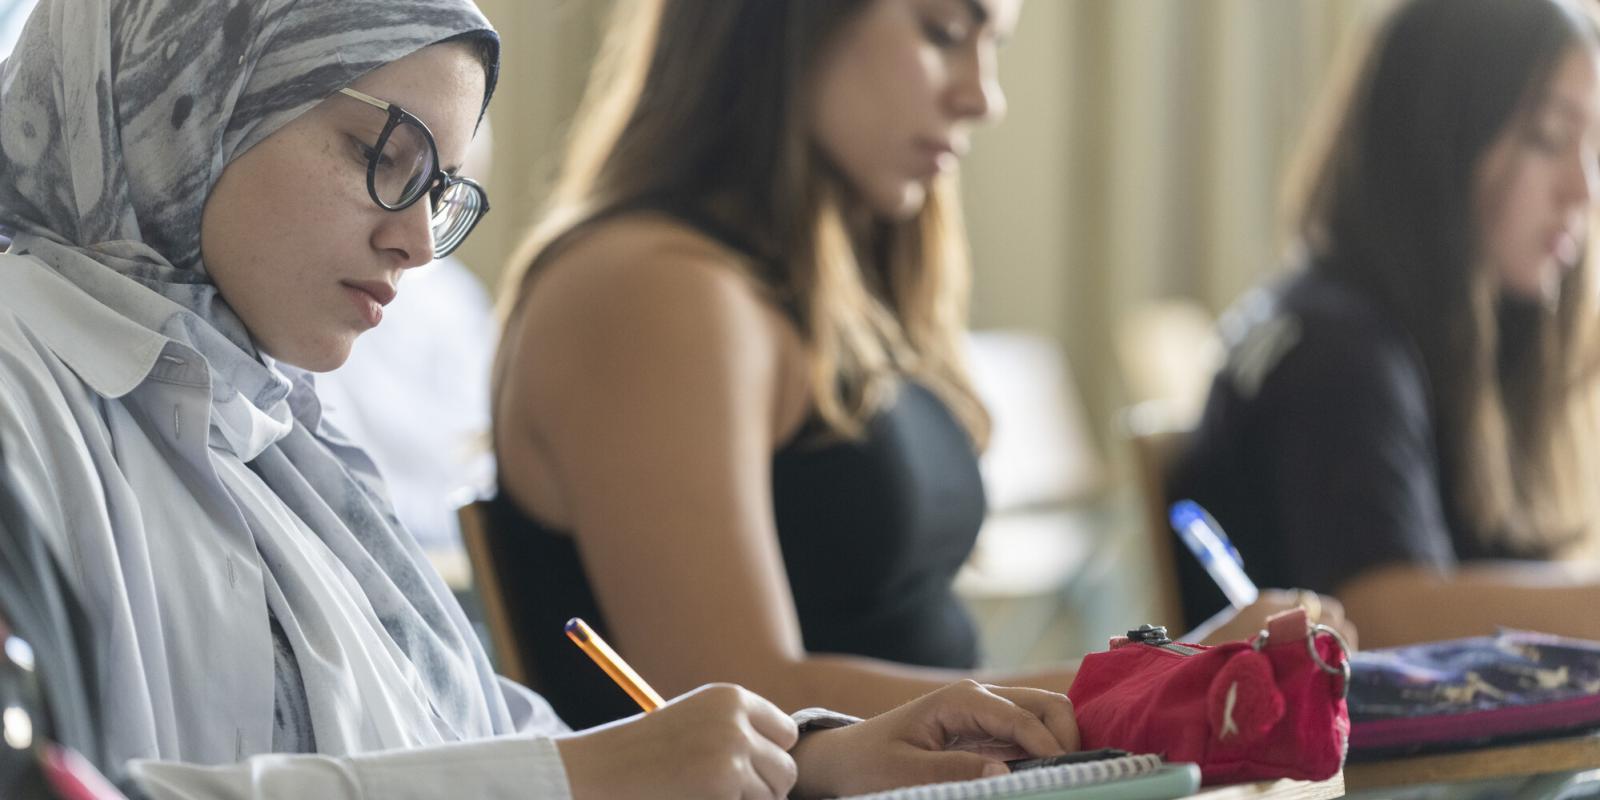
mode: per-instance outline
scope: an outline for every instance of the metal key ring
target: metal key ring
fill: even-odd
[[[1331,675],[1341,676],[1343,686],[1342,695],[1347,697],[1351,674],[1351,669],[1349,661],[1350,653],[1350,648],[1348,644],[1337,630],[1329,626],[1317,623],[1306,638],[1307,648],[1309,655],[1318,668]],[[1315,645],[1317,633],[1325,633],[1331,636],[1345,656],[1339,668],[1335,668],[1322,659]]]

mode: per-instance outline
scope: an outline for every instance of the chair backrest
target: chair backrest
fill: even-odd
[[[989,442],[980,461],[990,514],[1062,506],[1096,496],[1106,485],[1106,474],[1087,415],[1060,343],[1049,337],[1020,331],[992,330],[972,332],[967,338],[968,358],[974,388],[989,412],[992,424]]]
[[[1202,411],[1213,377],[1224,361],[1224,347],[1213,316],[1196,301],[1169,298],[1147,301],[1131,309],[1119,319],[1115,335],[1115,346],[1119,370],[1128,404],[1158,408],[1171,425],[1192,426]]]
[[[1122,317],[1116,332],[1116,347],[1122,380],[1131,406],[1122,413],[1122,428],[1131,450],[1140,493],[1157,611],[1173,633],[1189,630],[1204,620],[1185,619],[1180,560],[1191,557],[1176,547],[1176,536],[1169,527],[1166,479],[1174,460],[1186,447],[1203,410],[1213,377],[1224,361],[1224,349],[1211,314],[1197,302],[1175,298],[1146,301]]]
[[[1181,555],[1175,546],[1176,538],[1168,522],[1168,499],[1166,495],[1166,476],[1173,460],[1187,445],[1192,432],[1188,429],[1161,426],[1141,417],[1136,406],[1123,414],[1123,428],[1132,452],[1133,464],[1139,489],[1147,550],[1150,559],[1154,606],[1159,619],[1174,634],[1191,629],[1202,621],[1186,619],[1182,601],[1178,560]]]
[[[501,675],[538,691],[536,676],[525,656],[522,642],[517,634],[518,626],[512,610],[514,605],[507,596],[497,565],[507,563],[508,559],[498,557],[496,544],[490,533],[488,504],[480,499],[458,508],[458,518],[462,539],[468,554],[473,574],[473,585],[482,607]]]

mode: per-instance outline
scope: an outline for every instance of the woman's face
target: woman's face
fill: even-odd
[[[206,270],[231,308],[238,314],[263,352],[281,361],[312,371],[332,370],[344,362],[356,337],[382,320],[382,306],[392,300],[404,270],[429,263],[434,258],[428,197],[399,212],[385,211],[372,201],[366,186],[367,148],[375,143],[387,119],[385,110],[336,94],[266,138],[229,164],[208,197],[202,219],[201,248]],[[435,136],[440,164],[449,172],[465,157],[484,96],[485,74],[481,62],[465,44],[430,45],[353,82],[352,88],[405,109],[422,120]]]
[[[1531,300],[1554,301],[1559,295],[1562,275],[1580,261],[1600,173],[1600,59],[1587,49],[1575,49],[1560,61],[1545,93],[1526,116],[1508,127],[1480,160],[1474,198],[1483,238],[1482,251],[1500,282],[1501,291]]]
[[[814,92],[810,135],[875,213],[889,219],[906,219],[921,210],[931,181],[942,172],[953,170],[969,145],[970,130],[976,123],[999,119],[1006,109],[997,74],[997,48],[1014,29],[1022,0],[873,0],[842,30],[820,58]]]

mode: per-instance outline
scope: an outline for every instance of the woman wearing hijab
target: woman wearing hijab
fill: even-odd
[[[453,174],[495,85],[499,39],[469,0],[56,0],[39,6],[0,73],[0,218],[16,237],[0,261],[0,439],[7,444],[7,478],[40,501],[50,546],[82,603],[97,657],[87,668],[101,707],[103,768],[156,798],[292,796],[766,797],[851,791],[1000,770],[1008,752],[1053,753],[1076,745],[1069,705],[1050,693],[956,685],[871,721],[796,738],[802,731],[851,721],[822,711],[787,717],[759,697],[733,686],[703,687],[638,720],[572,735],[539,696],[496,677],[460,609],[396,519],[371,462],[322,420],[309,373],[338,366],[358,334],[378,324],[403,272],[455,248],[488,206],[481,189]],[[949,742],[993,736],[1003,745],[980,752],[941,752]]]

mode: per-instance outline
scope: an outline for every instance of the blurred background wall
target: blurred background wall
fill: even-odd
[[[974,258],[973,328],[1011,332],[975,340],[979,386],[996,417],[995,440],[983,463],[992,513],[957,587],[977,615],[991,666],[1042,664],[1102,647],[1106,636],[1162,614],[1161,586],[1171,534],[1139,514],[1139,466],[1123,430],[1122,408],[1168,394],[1196,409],[1211,373],[1210,323],[1241,291],[1282,265],[1278,200],[1283,173],[1335,64],[1350,42],[1391,0],[1027,0],[1016,35],[1000,58],[1010,115],[1001,125],[981,131],[963,168],[964,197]],[[501,89],[491,112],[495,129],[494,210],[461,256],[493,286],[551,180],[567,122],[576,105],[614,0],[479,0],[507,43]]]
[[[1211,369],[1210,320],[1246,288],[1282,265],[1278,198],[1283,172],[1342,48],[1392,0],[1027,0],[1016,36],[1000,58],[1010,116],[999,126],[981,131],[963,168],[964,195],[975,265],[973,310],[975,375],[995,417],[995,437],[983,467],[992,513],[957,587],[977,613],[991,665],[1044,663],[1102,647],[1105,636],[1159,615],[1162,547],[1170,546],[1170,532],[1142,517],[1120,409],[1153,396],[1202,393]],[[504,39],[502,75],[492,110],[494,171],[484,176],[494,208],[458,255],[491,289],[539,209],[613,5],[634,0],[478,0]],[[0,0],[0,56],[8,51],[33,0]]]
[[[1342,42],[1388,0],[1030,0],[1000,64],[1011,111],[1002,125],[980,132],[962,173],[975,263],[974,327],[1030,330],[1058,341],[1067,356],[1100,446],[1111,444],[1113,412],[1128,400],[1118,376],[1113,338],[1119,319],[1151,298],[1187,296],[1214,313],[1278,263],[1277,195],[1283,169]],[[495,127],[494,212],[463,250],[463,258],[488,281],[496,278],[550,180],[566,123],[575,107],[612,3],[608,0],[479,0],[507,42],[502,84],[491,113]]]
[[[962,172],[975,267],[973,327],[1023,330],[1047,337],[1063,348],[1099,448],[1114,447],[1114,412],[1133,398],[1119,376],[1114,339],[1120,323],[1153,298],[1188,298],[1213,314],[1280,262],[1281,241],[1276,210],[1282,172],[1343,41],[1391,0],[1028,0],[1015,38],[1002,55],[1002,76],[1011,111],[1001,126],[981,131]],[[578,102],[606,20],[619,0],[478,0],[505,40],[502,80],[491,114],[495,130],[493,175],[486,176],[495,208],[460,254],[492,289],[549,185],[571,115]],[[0,54],[8,51],[33,0],[0,0]]]

